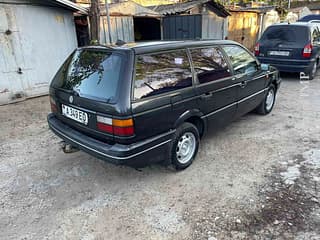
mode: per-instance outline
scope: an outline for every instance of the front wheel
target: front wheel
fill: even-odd
[[[274,84],[270,85],[270,86],[264,99],[261,103],[257,108],[257,113],[262,114],[260,115],[265,115],[269,114],[272,110],[275,102],[276,96],[276,92]]]
[[[191,165],[198,151],[199,144],[200,140],[200,136],[197,127],[190,123],[186,122],[178,127],[173,140],[171,150],[171,157],[172,163],[176,168],[178,170],[184,169]]]

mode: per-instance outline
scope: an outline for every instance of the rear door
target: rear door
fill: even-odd
[[[209,128],[218,128],[228,123],[234,118],[236,110],[236,104],[237,84],[232,81],[231,71],[221,49],[215,46],[209,46],[211,47],[206,47],[191,49],[190,50],[197,83],[196,88],[198,96],[198,108],[204,113],[208,120]]]
[[[259,49],[260,51],[259,56],[264,57],[275,58],[279,60],[284,59],[302,59],[302,53],[305,46],[311,41],[309,27],[307,26],[292,25],[288,24],[289,25],[279,25],[271,26],[265,31],[263,35],[259,41]]]
[[[261,70],[257,61],[247,50],[242,47],[238,45],[227,45],[222,47],[229,58],[233,68],[234,75],[232,79],[234,84],[238,84],[237,91],[237,99],[238,103],[237,116],[238,117],[252,110],[263,100],[264,94],[264,90],[267,84],[265,72]]]
[[[136,58],[136,64],[135,77],[133,87],[133,95],[132,110],[134,117],[136,136],[136,140],[143,139],[167,132],[172,129],[175,122],[186,110],[195,108],[196,104],[194,99],[195,93],[192,82],[192,73],[189,59],[185,49],[179,49],[174,51],[154,53],[139,55]]]

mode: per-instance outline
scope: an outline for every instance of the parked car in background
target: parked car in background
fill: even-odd
[[[299,19],[298,22],[315,22],[320,23],[320,14],[309,14],[311,15],[307,15]]]
[[[317,24],[302,22],[289,24],[285,23],[277,24],[269,26],[258,41],[255,47],[255,55],[259,60],[260,62],[269,64],[276,67],[279,71],[288,72],[299,72],[301,77],[308,77],[309,79],[313,79],[316,73],[319,64],[320,46],[320,33]]]
[[[307,15],[299,19],[298,22],[305,22],[312,23],[318,27],[320,31],[320,15],[318,14],[310,14],[312,15]]]
[[[191,164],[197,153],[201,137],[208,128],[217,129],[235,119],[253,110],[263,115],[270,113],[273,108],[280,81],[277,70],[267,65],[261,65],[247,49],[232,41],[177,41],[173,42],[155,42],[123,45],[119,47],[94,46],[77,49],[65,62],[54,78],[50,87],[50,99],[52,112],[48,116],[48,123],[51,130],[71,145],[102,159],[118,164],[138,166],[160,161],[175,165],[177,169],[184,169]]]

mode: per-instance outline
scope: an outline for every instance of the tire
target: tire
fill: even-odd
[[[258,114],[265,115],[269,114],[272,110],[274,106],[276,98],[276,89],[274,85],[272,84],[271,84],[264,99],[263,100],[257,108],[256,111]]]
[[[192,163],[198,151],[200,140],[200,136],[197,127],[190,123],[186,122],[177,128],[172,142],[171,149],[171,161],[177,170],[181,170],[189,167]]]
[[[313,80],[316,75],[317,69],[317,61],[315,62],[314,63],[310,72],[309,73],[309,80]]]

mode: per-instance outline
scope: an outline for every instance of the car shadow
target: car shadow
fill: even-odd
[[[284,72],[280,72],[280,76],[283,80],[287,80],[291,81],[300,80],[300,78],[299,73],[294,73]]]

